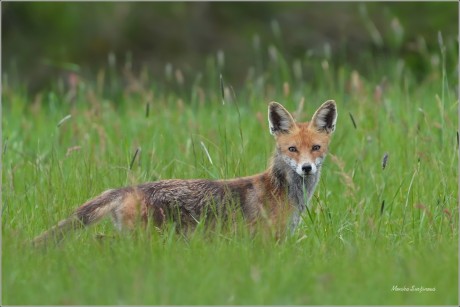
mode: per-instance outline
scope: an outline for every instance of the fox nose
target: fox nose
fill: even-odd
[[[311,172],[312,168],[313,167],[309,164],[304,164],[302,167],[302,171],[307,174]]]

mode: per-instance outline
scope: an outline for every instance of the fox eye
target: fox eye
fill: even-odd
[[[297,152],[297,148],[294,146],[292,146],[287,149],[291,152]]]
[[[322,147],[319,145],[313,145],[312,150],[313,151],[317,151]]]

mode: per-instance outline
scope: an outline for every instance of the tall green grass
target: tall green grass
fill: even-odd
[[[446,66],[437,66],[420,84],[398,59],[388,59],[365,76],[344,65],[336,68],[325,59],[284,59],[273,45],[268,60],[250,68],[243,87],[236,89],[219,77],[223,64],[211,57],[204,72],[197,73],[166,69],[165,83],[157,82],[145,71],[138,75],[117,76],[113,69],[101,70],[95,80],[81,80],[74,88],[57,83],[55,89],[32,98],[22,89],[3,86],[2,249],[2,295],[4,304],[401,304],[458,304],[458,184],[457,96],[451,86],[459,80],[446,80]],[[175,233],[171,224],[163,232],[138,230],[133,233],[120,233],[107,221],[69,236],[61,245],[43,250],[30,248],[29,240],[69,215],[76,206],[110,188],[169,178],[230,178],[254,174],[265,170],[274,147],[266,122],[267,103],[272,100],[280,101],[302,121],[308,120],[319,105],[327,99],[335,99],[338,105],[338,123],[309,214],[305,214],[300,228],[293,236],[280,241],[244,232],[199,231],[186,238]],[[315,85],[310,84],[304,75],[314,73]],[[436,290],[411,291],[413,286]],[[394,286],[410,290],[393,291]]]

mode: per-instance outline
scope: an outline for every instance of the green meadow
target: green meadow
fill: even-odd
[[[2,85],[2,304],[91,305],[243,304],[247,305],[324,304],[458,304],[458,101],[455,77],[448,77],[456,63],[445,63],[445,54],[440,52],[430,71],[420,81],[398,58],[374,59],[369,53],[369,71],[360,72],[347,65],[334,65],[326,59],[312,58],[294,61],[272,51],[272,57],[254,68],[238,87],[226,83],[225,76],[220,77],[222,63],[211,57],[202,72],[166,71],[165,82],[158,82],[148,71],[120,73],[110,66],[101,69],[92,79],[80,77],[69,84],[59,79],[50,91],[33,96],[20,86],[11,84],[4,74]],[[70,234],[61,244],[43,249],[30,246],[31,239],[70,214],[79,205],[107,189],[169,178],[198,178],[223,179],[255,174],[266,169],[274,149],[274,141],[268,131],[267,104],[273,100],[280,102],[301,121],[308,121],[318,106],[327,99],[335,99],[338,109],[337,126],[316,192],[297,232],[282,240],[249,233],[242,227],[237,232],[202,227],[187,237],[177,233],[171,224],[161,231],[140,229],[130,233],[119,233],[109,219],[87,229]]]

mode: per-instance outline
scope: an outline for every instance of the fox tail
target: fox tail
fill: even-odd
[[[110,213],[115,212],[122,204],[124,193],[120,188],[116,190],[110,190],[106,191],[97,197],[88,201],[75,210],[71,216],[61,221],[56,225],[33,239],[32,242],[33,246],[41,246],[46,245],[52,242],[57,243],[61,241],[66,233],[70,231],[79,229],[88,226],[97,222]]]

